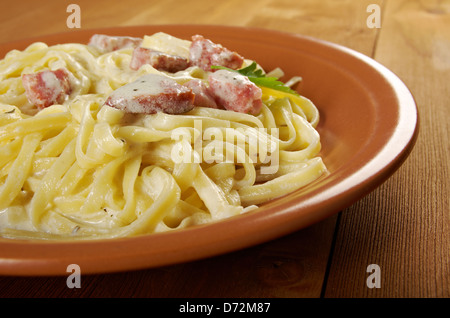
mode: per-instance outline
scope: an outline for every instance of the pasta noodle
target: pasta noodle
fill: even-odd
[[[69,240],[111,238],[169,231],[212,222],[242,214],[255,209],[263,203],[294,191],[310,183],[326,173],[326,168],[318,154],[321,148],[320,137],[315,128],[319,120],[319,111],[310,100],[304,97],[261,86],[263,107],[258,115],[245,114],[223,109],[197,106],[183,115],[160,112],[153,114],[131,114],[105,104],[105,100],[114,90],[147,74],[164,75],[182,84],[192,79],[207,79],[208,73],[197,67],[190,67],[183,71],[172,73],[160,71],[150,65],[144,65],[137,70],[129,68],[133,49],[128,47],[104,53],[89,45],[76,43],[53,45],[38,42],[32,44],[22,51],[12,50],[0,63],[0,236],[10,238]],[[67,99],[40,110],[28,100],[21,75],[62,68],[67,70],[74,85]],[[177,42],[183,50],[190,41]],[[163,48],[170,47],[170,43],[159,42]],[[273,74],[282,74],[282,70],[274,70]]]

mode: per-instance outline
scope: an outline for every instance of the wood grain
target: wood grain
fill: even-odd
[[[123,3],[104,0],[96,1],[83,0],[73,1],[46,1],[38,5],[32,0],[22,0],[5,10],[0,11],[0,18],[3,28],[0,37],[0,42],[5,42],[52,33],[76,31],[67,27],[66,21],[70,13],[66,12],[67,7],[71,2],[80,5],[81,15],[81,29],[87,29],[104,27],[154,24],[210,24],[258,27],[308,35],[348,46],[368,55],[372,53],[377,30],[366,28],[366,21],[368,14],[365,10],[369,4],[373,3],[382,5],[383,0],[363,0],[359,1],[347,0],[335,1],[331,0],[318,2],[313,0],[229,0],[225,1],[209,0],[192,0],[188,1],[170,0],[161,1],[157,0],[131,0],[126,2],[126,10],[122,9]]]
[[[379,188],[340,214],[305,229],[271,242],[233,253],[194,262],[146,270],[102,275],[82,276],[82,289],[69,289],[66,285],[66,277],[0,277],[0,297],[286,297],[450,297],[449,267],[449,146],[448,107],[450,64],[450,1],[364,0],[229,0],[225,1],[205,0],[130,0],[126,1],[48,0],[38,4],[31,0],[12,1],[0,14],[0,43],[52,33],[77,31],[66,26],[68,4],[75,3],[81,7],[81,29],[117,26],[152,24],[212,24],[246,26],[272,29],[311,36],[344,45],[374,58],[394,71],[411,90],[418,104],[421,119],[419,139],[411,155],[397,172]],[[381,289],[369,289],[366,284],[367,275],[366,269],[369,264],[378,264],[381,268]],[[378,4],[382,10],[382,28],[367,28],[366,20],[369,14],[366,10],[369,4]]]
[[[418,105],[420,117],[420,133],[413,152],[402,167],[380,188],[344,212],[339,227],[337,242],[326,290],[326,297],[449,297],[450,275],[449,253],[450,249],[449,212],[449,132],[448,81],[450,77],[450,1],[388,1],[383,14],[383,23],[374,58],[388,67],[402,79],[412,92]],[[369,275],[366,271],[367,266],[374,263],[381,266],[382,280],[380,289],[368,289],[365,282]]]

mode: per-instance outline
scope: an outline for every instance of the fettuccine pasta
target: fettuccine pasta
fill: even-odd
[[[196,106],[184,113],[131,113],[104,103],[116,90],[149,74],[164,76],[182,85],[193,79],[207,80],[211,72],[192,65],[181,71],[171,72],[159,70],[149,63],[131,69],[134,46],[104,51],[90,45],[76,43],[53,45],[37,42],[22,51],[15,50],[8,53],[0,64],[0,236],[10,238],[70,240],[112,238],[169,231],[217,221],[255,210],[263,203],[290,193],[310,183],[326,173],[326,167],[318,155],[321,148],[320,137],[316,129],[319,119],[318,108],[306,97],[267,87],[260,87],[262,105],[257,114],[239,112],[218,107]],[[30,99],[23,82],[23,75],[62,69],[67,72],[71,87],[65,98],[48,106],[38,107]],[[142,44],[154,42],[160,44],[158,50],[185,55],[191,42],[157,34],[146,38]],[[50,79],[43,84],[56,86]],[[252,62],[245,60],[244,66]]]

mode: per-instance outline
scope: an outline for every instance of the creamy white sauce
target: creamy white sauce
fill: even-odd
[[[47,91],[51,92],[51,100],[54,101],[58,98],[58,96],[63,90],[62,86],[59,80],[56,75],[52,72],[48,71],[50,72],[43,72],[41,76],[47,90]]]

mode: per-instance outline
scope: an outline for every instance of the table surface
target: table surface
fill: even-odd
[[[68,4],[74,3],[80,6],[81,29],[104,27],[155,24],[211,24],[260,27],[311,36],[343,45],[369,56],[386,66],[401,78],[414,95],[420,113],[420,132],[414,149],[402,166],[382,185],[352,206],[321,222],[276,240],[228,254],[197,261],[147,270],[82,276],[82,288],[67,288],[66,277],[0,277],[0,297],[193,297],[332,298],[446,298],[450,296],[449,229],[449,109],[448,105],[450,72],[450,1],[400,0],[317,1],[313,0],[231,0],[227,1],[201,0],[187,1],[165,0],[92,1],[80,0],[71,1],[49,0],[41,2],[22,0],[11,2],[0,11],[0,43],[23,38],[73,30],[68,27]],[[380,288],[369,288],[366,283],[369,274],[367,266],[376,263],[380,269]],[[371,28],[369,22],[376,22],[377,17],[382,18],[380,27]]]

